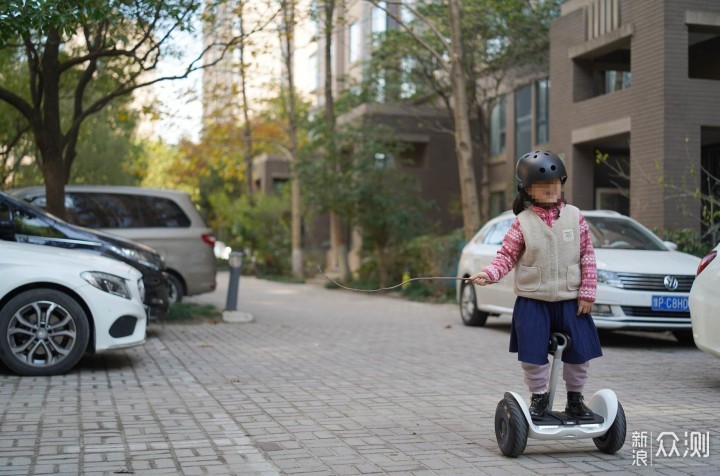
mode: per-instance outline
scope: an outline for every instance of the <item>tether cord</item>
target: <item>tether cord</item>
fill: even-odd
[[[403,285],[412,281],[427,280],[456,280],[469,281],[469,278],[453,277],[445,277],[441,276],[433,277],[422,277],[412,278],[390,287],[384,287],[370,290],[348,287],[341,284],[324,273],[319,264],[318,267],[319,272],[327,279],[339,287],[347,290],[361,292],[373,293],[395,289]],[[486,280],[487,283],[497,283],[497,281]]]

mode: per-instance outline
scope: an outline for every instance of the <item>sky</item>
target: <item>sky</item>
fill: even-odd
[[[159,138],[170,144],[176,144],[183,138],[188,138],[194,142],[198,142],[202,124],[202,71],[193,72],[187,79],[159,82],[148,94],[154,96],[161,108],[160,118],[151,125],[147,124],[142,127],[144,135]],[[252,81],[248,88],[250,102],[257,107],[275,91],[269,85],[277,83],[281,70],[281,60],[277,43],[277,33],[269,32],[260,35],[256,41],[270,45],[266,50],[253,56],[250,77]],[[296,86],[301,94],[308,95],[315,86],[315,71],[308,71],[308,65],[314,64],[312,57],[316,48],[312,40],[313,32],[312,23],[308,18],[299,19],[296,29]],[[159,64],[157,76],[164,76],[183,71],[189,61],[197,57],[203,49],[202,28],[196,28],[197,33],[191,35],[187,33],[179,34],[176,40],[184,54],[181,59],[166,59]]]
[[[202,121],[202,71],[195,71],[187,79],[160,82],[153,88],[153,92],[161,109],[160,119],[153,126],[153,133],[167,143],[176,144],[183,138],[188,138],[194,142],[198,142]],[[177,39],[184,53],[181,59],[165,59],[159,64],[157,73],[159,77],[176,74],[182,74],[188,63],[199,55],[202,49],[202,36],[200,32],[193,35],[186,33],[180,35]]]

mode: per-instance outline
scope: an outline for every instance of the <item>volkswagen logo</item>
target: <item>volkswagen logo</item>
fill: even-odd
[[[667,290],[673,291],[677,289],[679,284],[677,279],[675,277],[668,275],[669,276],[665,276],[663,283]]]

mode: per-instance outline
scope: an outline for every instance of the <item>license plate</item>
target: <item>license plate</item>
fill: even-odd
[[[686,296],[668,296],[654,295],[652,298],[652,311],[689,311],[689,298]]]

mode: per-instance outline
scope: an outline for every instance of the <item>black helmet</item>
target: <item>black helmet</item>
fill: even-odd
[[[516,178],[518,182],[518,189],[521,190],[530,186],[537,182],[550,180],[559,178],[563,185],[567,178],[566,170],[562,160],[558,155],[550,151],[534,151],[524,155],[517,161],[516,168]]]

